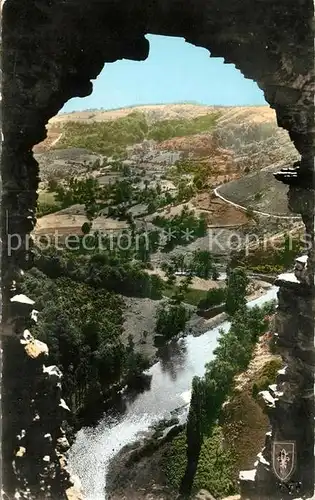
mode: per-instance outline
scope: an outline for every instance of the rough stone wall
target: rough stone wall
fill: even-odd
[[[2,386],[2,397],[5,403],[3,417],[3,435],[2,450],[3,456],[12,458],[3,462],[3,490],[9,498],[24,499],[37,499],[49,498],[58,500],[67,499],[67,490],[73,486],[66,468],[67,462],[64,453],[70,448],[62,426],[69,409],[61,396],[61,384],[62,374],[57,366],[49,365],[49,350],[46,344],[34,338],[25,326],[34,324],[37,320],[37,311],[33,309],[34,302],[24,295],[16,294],[10,300],[12,324],[16,336],[13,342],[10,336],[3,338],[2,347],[6,357],[11,360],[3,365],[3,379],[10,382]]]
[[[252,471],[244,471],[240,473],[242,492],[242,498],[257,498],[261,499],[274,498],[285,498],[290,494],[290,498],[312,498],[314,493],[314,339],[314,296],[312,288],[308,282],[305,266],[307,261],[303,258],[297,260],[295,272],[280,275],[276,283],[279,287],[278,298],[278,307],[276,317],[276,344],[286,366],[278,372],[276,384],[269,387],[269,391],[262,391],[260,395],[264,406],[269,416],[272,430],[266,434],[265,448],[259,453],[255,467]],[[282,486],[279,481],[273,473],[272,460],[273,451],[272,446],[274,441],[279,442],[293,441],[296,445],[296,467],[294,472]]]
[[[43,421],[47,424],[40,430],[52,436],[49,455],[57,479],[44,472],[46,461],[37,469],[34,460],[43,460],[42,448],[31,448],[32,454],[16,449],[18,436],[27,425],[34,429],[31,411],[35,411],[29,396],[35,391],[34,401],[41,397],[35,387],[39,384],[54,394],[50,401],[59,402],[60,388],[57,375],[52,377],[42,373],[43,352],[36,358],[31,358],[24,348],[29,344],[21,344],[25,330],[29,327],[29,318],[14,320],[13,281],[19,279],[20,271],[32,265],[31,241],[27,238],[35,223],[36,191],[38,184],[38,166],[32,155],[32,147],[46,137],[45,123],[54,116],[69,98],[89,95],[92,90],[91,80],[97,77],[105,62],[112,62],[121,58],[143,60],[149,55],[149,44],[145,37],[147,33],[163,34],[183,37],[193,44],[209,49],[213,57],[221,57],[241,70],[245,77],[255,80],[263,90],[267,100],[276,111],[279,125],[287,129],[301,156],[300,166],[292,174],[297,190],[313,187],[314,129],[314,81],[313,4],[311,0],[157,0],[149,2],[145,0],[52,0],[45,2],[38,0],[6,0],[3,9],[2,49],[3,143],[1,168],[2,184],[1,220],[2,256],[1,268],[2,284],[2,308],[3,388],[2,392],[3,430],[3,458],[5,482],[11,492],[19,488],[35,498],[45,498],[57,493],[56,489],[62,474],[57,462],[56,448],[57,432],[55,427],[61,418],[56,408],[51,419],[45,413],[47,398],[40,403]],[[308,232],[314,233],[312,207],[307,207],[303,216]],[[38,476],[30,472],[34,470],[44,474],[45,494],[39,493]],[[302,343],[309,339],[308,326],[301,322]],[[309,276],[313,279],[313,252],[311,249],[308,267]],[[294,425],[303,426],[309,417],[305,415],[294,421]],[[16,235],[14,250],[9,248],[10,235]],[[33,476],[30,494],[26,492],[27,484]],[[290,323],[286,335],[295,335]],[[314,192],[310,189],[307,196],[312,199]]]

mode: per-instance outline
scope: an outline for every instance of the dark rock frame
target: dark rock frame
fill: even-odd
[[[302,214],[307,233],[314,236],[314,7],[310,0],[91,0],[6,0],[3,6],[2,29],[2,147],[1,166],[2,188],[1,212],[2,374],[2,434],[3,488],[10,499],[18,491],[22,498],[65,498],[70,479],[63,466],[63,456],[58,446],[64,436],[60,426],[65,408],[60,403],[60,382],[52,366],[48,372],[43,369],[46,351],[24,332],[30,325],[31,303],[25,298],[15,298],[15,285],[24,270],[32,265],[32,251],[28,236],[35,224],[36,191],[38,183],[38,166],[31,148],[46,137],[46,122],[59,111],[67,100],[73,97],[90,95],[92,88],[91,80],[97,77],[105,63],[124,58],[141,61],[147,58],[150,44],[144,36],[148,33],[184,37],[189,43],[209,49],[212,57],[222,57],[226,63],[233,63],[246,77],[255,81],[264,92],[266,100],[276,112],[278,125],[286,129],[301,156],[300,162],[276,174],[276,178],[290,185],[289,198],[291,210]],[[270,465],[271,441],[293,439],[297,442],[298,458],[294,480],[301,482],[300,492],[292,495],[305,498],[314,494],[314,273],[314,248],[310,248],[305,269],[298,279],[286,276],[279,279],[279,318],[285,317],[284,325],[279,325],[280,350],[288,367],[284,374],[279,374],[278,392],[273,394],[274,403],[269,410],[272,430],[267,437],[263,460],[259,457],[254,474],[242,481],[244,498],[285,498],[287,494],[277,484]],[[17,234],[20,241],[18,248],[9,252],[8,237]],[[301,322],[289,321],[298,315],[304,318]],[[292,345],[281,352],[289,339]],[[40,408],[40,419],[34,419]]]

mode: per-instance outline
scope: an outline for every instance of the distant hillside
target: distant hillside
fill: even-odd
[[[235,107],[206,106],[194,104],[167,104],[142,106],[106,111],[90,110],[58,115],[48,122],[48,138],[33,149],[40,164],[41,179],[46,182],[54,177],[58,182],[63,178],[88,172],[100,178],[105,175],[109,176],[113,161],[127,162],[138,176],[146,175],[148,182],[157,177],[166,178],[178,184],[180,175],[186,175],[186,182],[191,182],[194,175],[202,175],[205,191],[223,184],[220,193],[235,203],[271,213],[278,214],[287,214],[287,188],[273,178],[273,172],[297,159],[298,155],[286,131],[278,127],[274,111],[267,106]],[[183,166],[177,174],[169,170],[179,164]],[[211,210],[211,201],[207,209]]]
[[[49,125],[56,125],[64,122],[73,121],[88,122],[86,123],[97,122],[101,122],[125,117],[130,114],[136,112],[142,112],[150,122],[153,122],[168,119],[190,119],[216,111],[225,108],[216,106],[208,106],[207,105],[189,104],[170,104],[152,105],[134,106],[112,110],[88,110],[69,113],[63,113],[58,115],[50,120]]]
[[[280,148],[280,153],[286,158],[295,154],[295,150],[288,136],[287,132],[277,126],[275,114],[273,110],[266,106],[240,107],[219,107],[190,104],[176,104],[172,105],[156,105],[126,108],[109,111],[84,111],[58,115],[49,121],[47,128],[48,132],[48,138],[39,145],[35,146],[34,151],[38,153],[51,149],[63,147],[72,147],[89,149],[96,153],[106,154],[133,144],[140,143],[145,139],[154,139],[163,147],[194,151],[194,144],[189,144],[195,134],[203,134],[202,143],[208,148],[207,139],[215,138],[219,146],[233,151],[250,166],[256,160],[251,156],[260,153],[271,156],[269,164],[284,158],[274,153]],[[163,141],[181,137],[180,145],[175,141],[171,144],[163,144]],[[185,146],[185,137],[190,137]],[[261,145],[267,145],[262,152]]]

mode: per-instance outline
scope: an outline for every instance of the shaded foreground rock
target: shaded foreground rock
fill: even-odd
[[[281,274],[276,282],[279,286],[278,299],[279,303],[276,316],[276,342],[278,351],[285,364],[284,369],[279,370],[276,385],[269,386],[269,390],[260,392],[262,402],[271,422],[271,429],[266,435],[265,446],[259,454],[252,470],[240,472],[240,477],[242,492],[242,498],[263,498],[283,498],[290,493],[291,498],[298,498],[303,495],[307,498],[313,497],[314,487],[313,477],[314,473],[314,313],[314,299],[313,290],[307,278],[307,257],[296,259],[295,273]],[[278,454],[281,449],[290,450],[291,442],[295,448],[296,457],[289,455],[288,462],[283,478],[280,473],[279,479],[275,474],[273,462],[277,469]],[[283,443],[279,449],[274,449],[275,443]]]
[[[149,33],[183,37],[189,42],[209,50],[214,57],[222,57],[226,63],[233,63],[246,77],[255,80],[264,93],[266,99],[276,111],[279,126],[286,128],[301,156],[300,172],[293,180],[301,189],[314,184],[314,62],[313,3],[294,0],[238,1],[223,0],[191,2],[179,0],[147,2],[143,0],[86,3],[82,0],[42,3],[36,1],[6,0],[2,9],[2,133],[3,139],[1,165],[2,192],[1,209],[1,280],[3,336],[2,410],[3,414],[2,450],[4,487],[12,497],[16,493],[23,498],[65,498],[70,476],[60,464],[55,445],[61,423],[67,411],[65,404],[60,405],[60,386],[56,379],[52,385],[43,376],[43,352],[32,344],[26,349],[34,355],[30,358],[19,342],[22,332],[29,327],[29,315],[24,314],[27,303],[20,302],[20,310],[11,309],[12,288],[21,270],[32,266],[32,247],[28,237],[35,227],[38,180],[38,166],[31,148],[46,137],[45,123],[71,98],[88,96],[92,90],[91,79],[95,79],[105,63],[122,59],[145,60],[149,53],[149,42],[144,36]],[[304,491],[313,490],[314,478],[313,453],[313,403],[309,388],[312,377],[313,354],[310,348],[310,325],[313,321],[302,304],[312,309],[309,294],[303,295],[306,286],[292,283],[280,292],[284,312],[291,308],[292,327],[287,330],[291,335],[278,335],[288,364],[288,373],[282,374],[284,399],[275,397],[275,410],[269,414],[273,425],[273,438],[297,439],[299,457],[296,477],[302,478]],[[259,466],[259,488],[272,487],[272,474],[265,463]],[[314,237],[314,212],[307,207],[302,215],[308,233]],[[310,250],[309,277],[313,278],[314,248]],[[19,236],[19,244],[10,249],[10,234]],[[266,440],[266,454],[270,456],[271,437]],[[301,322],[297,325],[293,316],[300,314]],[[303,447],[301,439],[308,439],[308,444]],[[303,176],[307,181],[300,183],[296,180]]]
[[[11,378],[11,385],[4,388],[5,404],[5,410],[10,409],[11,420],[5,418],[3,422],[3,428],[6,437],[3,446],[3,452],[6,457],[13,449],[12,464],[12,472],[6,468],[8,464],[4,463],[5,479],[3,487],[5,493],[17,499],[36,499],[49,498],[59,500],[79,499],[80,492],[74,487],[67,469],[67,459],[64,453],[70,448],[63,427],[69,409],[62,398],[61,385],[62,373],[55,365],[47,366],[49,355],[48,346],[32,336],[29,330],[25,329],[21,336],[19,332],[22,324],[30,324],[35,321],[32,317],[32,308],[33,302],[28,297],[14,295],[11,300],[11,315],[15,320],[12,324],[12,336],[5,338],[3,344],[5,351],[3,370],[4,375]],[[8,352],[12,355],[19,367],[18,377],[13,371],[8,358]]]

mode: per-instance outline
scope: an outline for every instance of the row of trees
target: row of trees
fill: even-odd
[[[112,217],[117,217],[124,220],[128,220],[130,207],[137,204],[143,204],[147,205],[147,213],[153,213],[158,209],[177,201],[178,197],[167,191],[163,193],[160,185],[158,184],[154,187],[149,187],[149,183],[142,189],[135,185],[135,181],[128,178],[118,180],[112,184],[101,186],[96,178],[88,177],[83,179],[71,178],[61,183],[55,184],[50,186],[49,190],[54,196],[54,203],[46,204],[41,203],[38,207],[38,216],[42,216],[55,211],[69,207],[75,204],[80,204],[84,205],[87,217],[91,220],[96,215],[103,209],[108,207],[108,215]],[[138,182],[142,181],[139,177]]]
[[[181,494],[188,498],[192,490],[202,444],[205,438],[210,435],[220,415],[222,405],[231,392],[235,375],[245,370],[250,361],[254,347],[258,339],[268,328],[267,314],[271,314],[274,309],[274,304],[267,304],[260,308],[256,307],[251,309],[247,308],[245,299],[246,287],[246,276],[244,270],[238,269],[231,272],[228,285],[227,297],[235,297],[227,302],[227,310],[231,316],[231,325],[228,332],[221,331],[217,347],[214,352],[215,358],[206,367],[205,377],[195,377],[192,384],[192,396],[186,430],[187,456],[186,470],[182,479],[180,489]],[[236,303],[236,293],[239,297]]]
[[[207,231],[207,222],[204,215],[196,216],[193,211],[190,211],[187,206],[184,206],[180,214],[167,218],[158,216],[153,219],[153,224],[163,229],[163,232],[165,236],[165,244],[163,247],[163,252],[168,252],[175,248],[178,245],[186,245],[197,239],[206,235]]]
[[[34,263],[36,267],[50,278],[55,279],[63,277],[69,278],[75,282],[84,283],[98,289],[102,288],[115,293],[121,293],[122,295],[138,297],[146,297],[157,299],[162,298],[163,280],[156,275],[148,275],[143,264],[139,261],[130,259],[129,249],[125,251],[117,249],[110,251],[103,250],[102,252],[95,251],[95,252],[90,251],[85,254],[78,254],[74,251],[60,250],[54,247],[50,247],[41,251],[36,250],[34,254]]]

